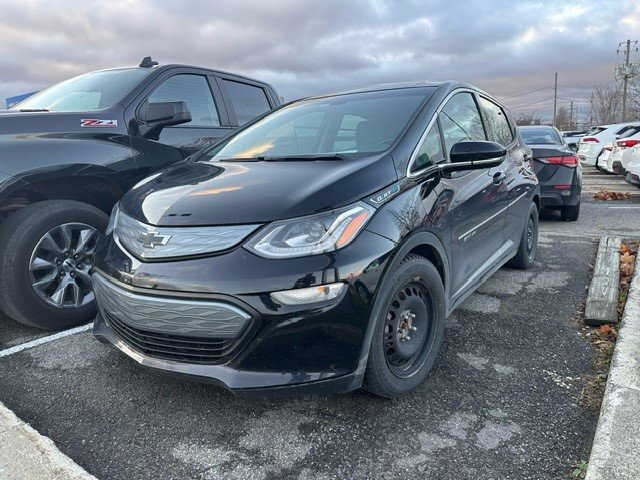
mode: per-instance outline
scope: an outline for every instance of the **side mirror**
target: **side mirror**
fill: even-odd
[[[499,143],[487,141],[462,141],[453,145],[450,152],[450,159],[451,163],[442,165],[448,170],[462,170],[490,168],[501,164],[507,152],[506,148]]]
[[[170,126],[186,123],[192,120],[192,118],[186,102],[182,101],[166,102],[148,103],[141,108],[138,112],[138,117],[142,124],[140,128],[142,136],[157,140],[160,133],[163,128]]]

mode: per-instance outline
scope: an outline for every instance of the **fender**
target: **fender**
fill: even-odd
[[[137,177],[135,153],[131,146],[129,137],[116,133],[110,134],[97,132],[93,134],[71,133],[39,133],[15,135],[0,135],[0,162],[3,172],[26,184],[33,184],[45,180],[50,181],[55,179],[79,176],[88,177],[98,177],[118,186],[124,191],[130,187]]]
[[[368,360],[368,356],[373,336],[376,321],[371,321],[382,314],[383,302],[381,292],[387,289],[390,281],[387,273],[394,270],[410,252],[419,247],[426,246],[434,248],[440,256],[444,267],[446,310],[448,313],[450,304],[449,285],[450,272],[449,259],[443,244],[435,234],[427,231],[417,231],[404,238],[397,246],[387,264],[382,274],[382,280],[379,284],[375,294],[373,307],[371,311],[370,321],[367,326],[358,364],[357,368],[350,386],[354,389],[361,387]]]

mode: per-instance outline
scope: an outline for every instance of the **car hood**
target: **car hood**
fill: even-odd
[[[120,207],[123,212],[144,223],[160,226],[192,226],[246,224],[254,224],[306,215],[355,202],[397,180],[396,172],[391,155],[359,159],[302,161],[212,162],[185,161],[168,168],[142,181],[123,197]]]
[[[107,111],[83,113],[73,112],[22,112],[15,110],[4,110],[0,112],[0,135],[55,133],[105,131],[113,132],[123,130],[122,122],[118,122],[119,114],[113,111]],[[81,127],[81,119],[85,119],[116,120],[110,127],[101,127],[85,128]]]

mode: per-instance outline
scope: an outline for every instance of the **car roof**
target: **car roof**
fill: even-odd
[[[267,82],[235,73],[205,67],[182,64],[165,64],[163,65],[157,65],[149,67],[131,66],[109,68],[107,69],[95,70],[95,72],[125,70],[144,70],[151,71],[155,70],[159,71],[163,71],[175,68],[191,68],[205,71],[220,75],[226,75],[240,79],[244,79],[250,81],[266,85],[275,92],[276,90]]]
[[[399,82],[380,84],[376,84],[345,90],[328,93],[314,96],[306,97],[303,99],[312,99],[351,94],[401,89],[420,88],[435,88],[443,90],[447,92],[460,88],[467,88],[490,97],[490,95],[478,88],[464,82],[456,81],[408,81],[406,82]]]
[[[517,126],[518,129],[549,129],[556,130],[556,128],[552,126],[546,125],[527,125],[523,126]]]

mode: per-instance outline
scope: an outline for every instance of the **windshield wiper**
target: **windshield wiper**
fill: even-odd
[[[242,157],[233,157],[220,159],[219,161],[230,162],[236,161],[239,162],[257,162],[261,161],[268,162],[304,161],[324,161],[343,160],[348,159],[344,155],[337,153],[335,154],[323,154],[303,155],[281,156],[263,156],[240,158]]]
[[[49,110],[47,109],[37,109],[33,108],[35,109],[21,109],[18,111],[26,113],[41,112],[49,112]]]

